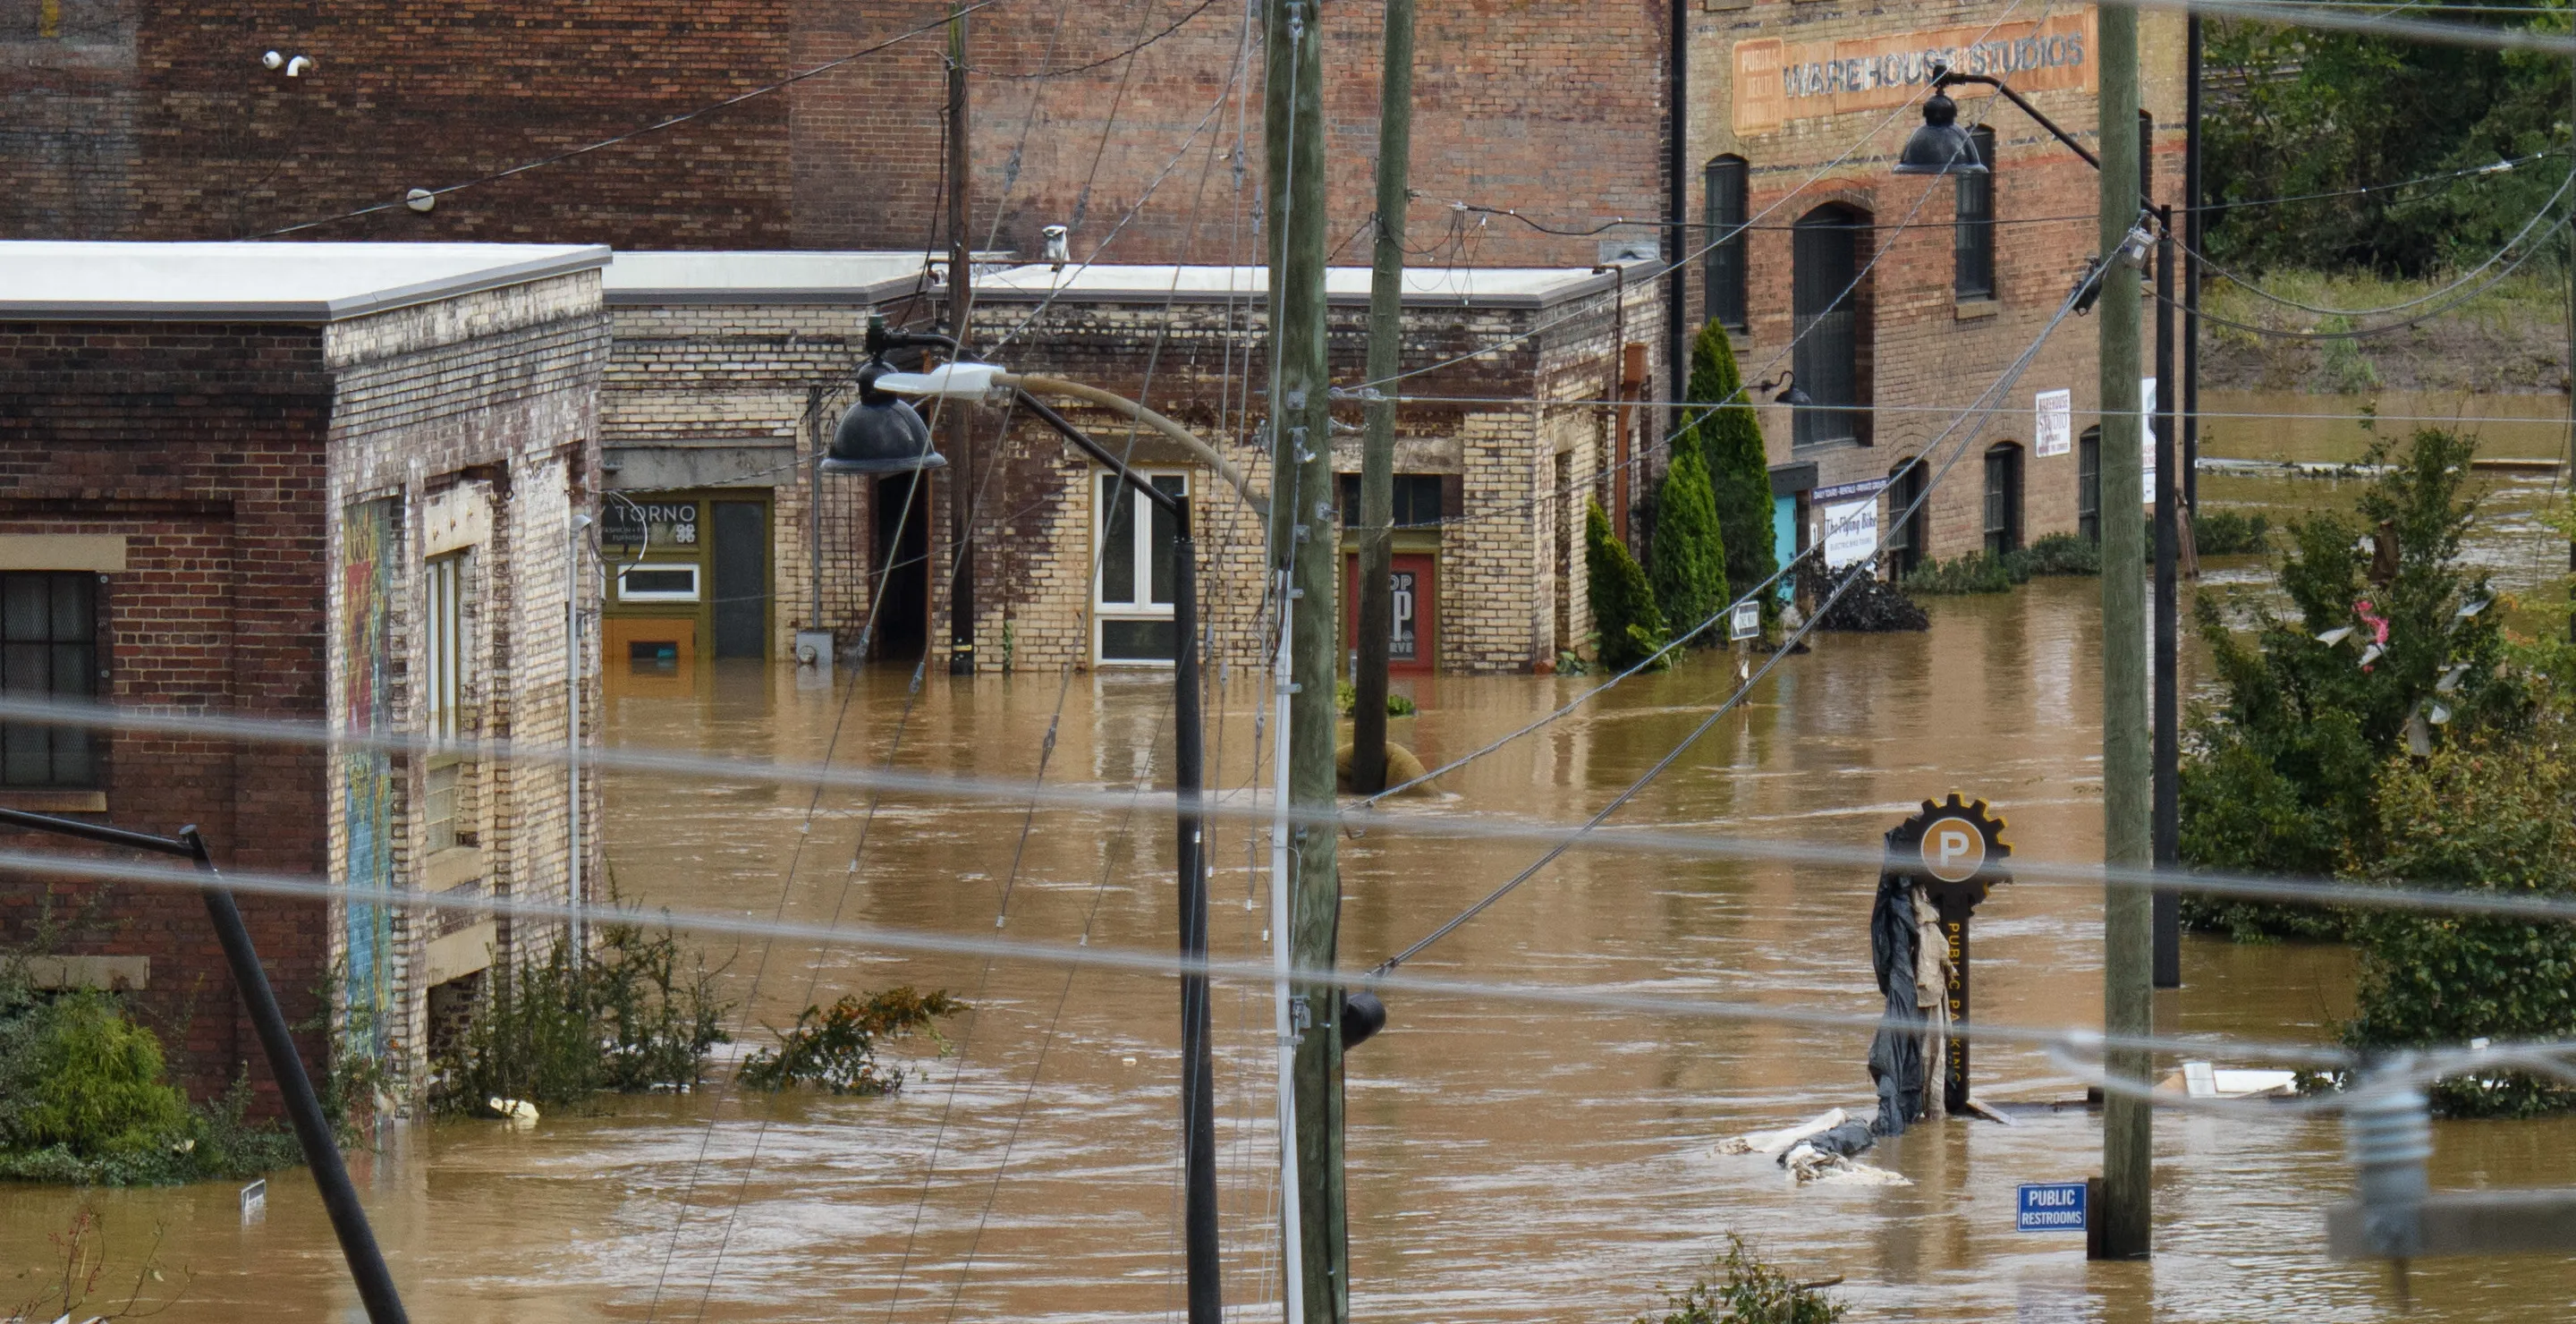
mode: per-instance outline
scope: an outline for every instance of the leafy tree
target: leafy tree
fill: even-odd
[[[2357,873],[2373,882],[2515,897],[2576,895],[2576,767],[2570,767],[2567,723],[2554,719],[2532,734],[2485,733],[2421,760],[2391,759],[2383,767],[2377,793],[2377,851]],[[2456,1044],[2479,1036],[2501,1041],[2576,1037],[2576,925],[2469,914],[2411,911],[2361,911],[2351,925],[2362,950],[2357,1016],[2344,1031],[2348,1044],[2365,1049]],[[2523,1115],[2576,1105],[2576,1088],[2513,1073],[2443,1080],[2432,1091],[2437,1106],[2451,1115]]]
[[[1599,661],[1607,667],[1624,670],[1661,650],[1670,637],[1645,573],[1623,543],[1614,536],[1607,515],[1597,501],[1586,503],[1586,562],[1590,605],[1599,639]]]
[[[2278,581],[2298,613],[2291,618],[2258,603],[2249,608],[2256,628],[2250,641],[2231,631],[2216,601],[2204,596],[2196,605],[2200,630],[2211,648],[2222,697],[2214,708],[2195,716],[2180,781],[2182,858],[2193,867],[2325,878],[2372,845],[2376,768],[2414,736],[2429,741],[2440,731],[2512,725],[2531,711],[2527,679],[2498,665],[2503,651],[2486,580],[2458,564],[2460,547],[2475,510],[2464,486],[2474,443],[2450,431],[2417,432],[2401,456],[2378,444],[2367,458],[2389,465],[2361,495],[2355,516],[2329,512],[2295,522]],[[2185,919],[2243,937],[2335,934],[2342,921],[2311,909],[2187,896]]]
[[[128,1020],[113,999],[95,992],[77,992],[56,1000],[41,1017],[32,1019],[10,1063],[5,1116],[6,1140],[12,1148],[36,1150],[59,1146],[80,1159],[96,1159],[169,1145],[183,1134],[188,1115],[184,1096],[165,1082],[162,1047],[151,1031]]]
[[[1685,399],[1734,406],[1693,410],[1689,423],[1693,445],[1702,454],[1712,487],[1713,503],[1725,549],[1725,570],[1728,583],[1741,593],[1769,579],[1777,570],[1772,498],[1766,449],[1756,411],[1750,407],[1727,331],[1714,320],[1704,325],[1694,342]]]
[[[2211,200],[2220,203],[2301,196],[2294,204],[2212,212],[2207,243],[2220,262],[2255,267],[2357,267],[2412,276],[2483,257],[2505,243],[2542,205],[2562,175],[2547,167],[2437,181],[2403,189],[2359,190],[2565,147],[2569,63],[2537,52],[2500,52],[2415,42],[2367,32],[2329,32],[2213,18],[2207,25],[2206,65],[2212,82],[2236,90],[2215,102],[2204,122],[2205,165]],[[2526,23],[2466,14],[2448,20],[2565,33],[2569,15],[2564,7],[2537,8]]]
[[[1715,512],[1706,463],[1695,447],[1677,447],[1657,494],[1657,518],[1649,555],[1649,569],[1655,597],[1666,622],[1681,632],[1696,627],[1724,608],[1729,598],[1724,539]],[[1699,637],[1702,643],[1724,638],[1712,631]]]
[[[847,994],[831,1007],[808,1006],[799,1016],[795,1026],[781,1034],[778,1046],[759,1050],[744,1062],[737,1077],[745,1087],[775,1092],[797,1083],[815,1083],[830,1093],[876,1096],[897,1093],[906,1077],[902,1069],[881,1066],[875,1053],[880,1043],[924,1032],[939,1039],[933,1019],[966,1009],[964,1004],[941,990],[923,994],[907,985],[864,997]]]

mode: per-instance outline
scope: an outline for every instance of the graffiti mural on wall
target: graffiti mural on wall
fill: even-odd
[[[343,515],[343,579],[346,730],[381,737],[391,729],[391,614],[397,499],[389,498],[351,504]],[[348,847],[346,880],[350,886],[390,887],[392,883],[392,759],[386,748],[344,748],[341,758]],[[379,903],[352,901],[346,905],[347,1026],[371,1053],[382,1054],[390,982],[391,929],[389,909]]]

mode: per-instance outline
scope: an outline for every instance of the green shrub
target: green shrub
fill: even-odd
[[[1613,535],[1607,515],[1597,502],[1588,502],[1586,517],[1586,561],[1590,604],[1598,636],[1598,659],[1605,667],[1621,671],[1659,652],[1669,640],[1667,626],[1644,572],[1624,544]]]
[[[251,1091],[245,1077],[222,1099],[194,1108],[166,1080],[161,1044],[150,1029],[132,1021],[114,996],[85,990],[48,997],[28,988],[21,966],[11,961],[0,975],[0,1179],[87,1185],[173,1184],[201,1180],[246,1178],[301,1162],[294,1140],[280,1126],[244,1122]]]
[[[2379,851],[2362,872],[2371,882],[2517,897],[2576,895],[2576,776],[2564,726],[2553,721],[2545,735],[2504,738],[2488,735],[2446,748],[2426,760],[2392,759],[2382,768],[2376,807]],[[2562,1040],[2576,1035],[2576,925],[2440,912],[2362,910],[2350,925],[2362,952],[2356,1017],[2344,1030],[2347,1043],[2363,1050],[2455,1044],[2480,1036],[2497,1040]],[[2576,1087],[2514,1073],[2439,1081],[2431,1090],[2437,1107],[2452,1115],[2524,1115],[2576,1105]]]
[[[2285,617],[2260,599],[2241,603],[2255,625],[2250,641],[2231,630],[2216,601],[2204,594],[2195,604],[2199,629],[2210,646],[2221,699],[2213,708],[2194,714],[2181,771],[2181,854],[2186,863],[2203,869],[2323,877],[2340,871],[2348,859],[2374,857],[2374,777],[2379,764],[2405,742],[2411,719],[2437,702],[2451,712],[2450,725],[2420,730],[2460,733],[2520,723],[2532,712],[2531,677],[2503,661],[2496,611],[2478,610],[2492,595],[2484,579],[2459,565],[2459,551],[2475,510],[2464,486],[2474,443],[2448,431],[2422,430],[2359,498],[2356,517],[2329,512],[2294,522],[2278,582],[2298,613]],[[2343,917],[2308,909],[2185,895],[2185,922],[2239,936],[2329,936],[2342,930]],[[2394,535],[2397,556],[2385,583],[2373,582],[2365,531]],[[2391,460],[2384,443],[2371,449],[2371,463]]]
[[[1655,528],[1649,555],[1649,572],[1658,608],[1671,628],[1685,632],[1705,622],[1725,608],[1729,599],[1725,548],[1716,515],[1706,462],[1694,447],[1678,447],[1658,491]],[[1712,631],[1699,636],[1698,643],[1723,642],[1723,635]]]
[[[1337,711],[1343,716],[1353,716],[1357,703],[1357,689],[1351,681],[1337,681],[1336,692]],[[1414,716],[1418,710],[1414,701],[1401,694],[1390,692],[1386,697],[1386,709],[1389,717]]]
[[[1747,591],[1769,579],[1777,570],[1773,510],[1767,453],[1758,415],[1745,392],[1727,330],[1713,320],[1702,327],[1694,342],[1685,398],[1692,403],[1722,404],[1729,407],[1693,410],[1686,441],[1702,455],[1711,485],[1713,505],[1724,549],[1725,579],[1735,593]],[[1776,601],[1765,600],[1766,619],[1776,611]]]
[[[965,1005],[942,991],[923,994],[906,985],[865,997],[845,996],[829,1008],[807,1006],[792,1028],[780,1034],[777,1047],[761,1049],[743,1062],[738,1078],[745,1087],[776,1092],[799,1083],[811,1083],[835,1094],[882,1095],[898,1092],[905,1078],[902,1069],[882,1066],[875,1058],[878,1044],[923,1031],[938,1039],[934,1019],[963,1010]]]
[[[489,972],[490,987],[454,1050],[443,1056],[433,1073],[431,1106],[445,1113],[472,1113],[494,1097],[546,1104],[569,1104],[601,1091],[689,1090],[698,1083],[711,1047],[728,1039],[719,1024],[727,1006],[714,998],[712,974],[696,958],[686,958],[668,930],[653,936],[630,922],[601,925],[599,950],[576,966],[569,944],[558,944],[544,961]]]
[[[2071,533],[2060,532],[2042,536],[2029,546],[2009,554],[2007,560],[2012,562],[2019,579],[2041,576],[2093,576],[2101,573],[2101,556],[2099,544]]]
[[[127,1019],[121,1007],[105,994],[81,990],[53,1000],[12,1055],[5,1118],[7,1143],[13,1148],[34,1150],[60,1146],[79,1159],[96,1159],[174,1143],[184,1129],[187,1113],[185,1098],[165,1082],[162,1050],[155,1034]]]
[[[1797,1281],[1787,1273],[1756,1258],[1741,1237],[1730,1232],[1728,1253],[1711,1267],[1724,1273],[1724,1282],[1713,1284],[1703,1277],[1685,1292],[1667,1294],[1667,1313],[1659,1318],[1651,1315],[1640,1316],[1634,1324],[1832,1324],[1842,1318],[1848,1307]]]
[[[1951,595],[2007,592],[2027,577],[2014,575],[2010,561],[1981,552],[1946,560],[1928,559],[1903,578],[1902,586],[1908,593],[1932,595]]]
[[[2199,555],[2220,556],[2260,553],[2269,549],[2269,521],[2266,515],[2259,513],[2249,515],[2241,511],[2219,508],[2195,513],[2192,526],[2193,544]]]

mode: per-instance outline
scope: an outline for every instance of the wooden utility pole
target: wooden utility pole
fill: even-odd
[[[947,227],[949,236],[948,333],[956,342],[959,359],[970,354],[969,328],[972,288],[969,199],[968,103],[966,49],[966,15],[963,0],[953,0],[947,30]],[[953,402],[944,406],[952,477],[950,488],[951,546],[954,565],[951,605],[950,675],[974,674],[975,584],[972,560],[971,523],[974,491],[969,410]]]
[[[2106,261],[2097,319],[2101,456],[2105,857],[2108,868],[2134,876],[2150,864],[2150,738],[2149,734],[2140,397],[2140,278],[2123,251],[2141,216],[2137,11],[2113,4],[2097,10],[2100,244]],[[2125,1092],[2106,1092],[2103,1120],[2103,1257],[2141,1258],[2151,1249],[2152,1113],[2149,1102]],[[2144,1037],[2152,1032],[2152,906],[2148,890],[2116,883],[2104,889],[2105,1031],[2112,1037]],[[2107,1053],[2107,1070],[2144,1090],[2151,1084],[2149,1055],[2136,1048],[2115,1047]]]
[[[1364,795],[1385,789],[1386,705],[1392,634],[1391,537],[1396,375],[1400,369],[1405,220],[1408,203],[1414,16],[1414,0],[1386,0],[1380,137],[1376,176],[1376,227],[1366,375],[1382,395],[1367,404],[1360,485],[1356,688],[1352,789]]]
[[[1273,569],[1284,574],[1291,613],[1289,730],[1275,734],[1289,746],[1288,802],[1301,814],[1330,814],[1335,805],[1336,562],[1325,286],[1326,236],[1322,54],[1316,0],[1264,0],[1268,80],[1264,120],[1269,238]],[[1290,1017],[1297,1040],[1294,1075],[1304,1319],[1289,1324],[1344,1324],[1349,1315],[1342,1164],[1343,1101],[1338,989],[1298,988]],[[1339,906],[1336,835],[1327,825],[1292,829],[1291,958],[1300,970],[1329,970],[1335,963]]]

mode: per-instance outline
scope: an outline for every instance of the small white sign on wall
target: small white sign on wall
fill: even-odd
[[[2034,448],[2037,456],[2046,457],[2068,454],[2072,444],[2072,390],[2059,389],[2035,393]]]

